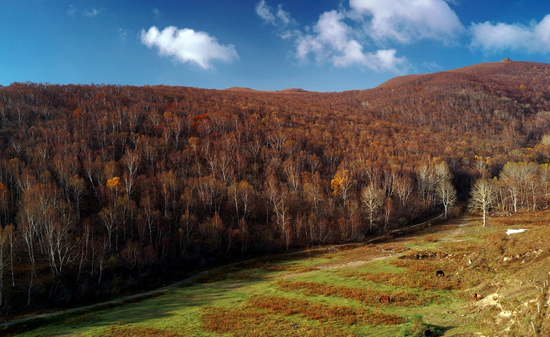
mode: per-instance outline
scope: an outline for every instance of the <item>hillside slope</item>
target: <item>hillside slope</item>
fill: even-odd
[[[237,88],[233,90],[212,90],[167,86],[63,85],[15,83],[0,90],[0,252],[4,252],[0,281],[12,283],[2,289],[2,318],[59,306],[72,306],[161,286],[200,268],[254,256],[318,245],[359,242],[385,231],[414,223],[446,208],[453,214],[453,203],[467,200],[476,180],[483,179],[500,182],[493,209],[503,213],[545,209],[550,202],[546,188],[550,183],[548,163],[550,159],[550,72],[546,63],[506,62],[477,65],[450,71],[394,79],[377,88],[336,93],[320,93],[300,91],[266,92]],[[521,177],[514,176],[513,171],[523,172]]]

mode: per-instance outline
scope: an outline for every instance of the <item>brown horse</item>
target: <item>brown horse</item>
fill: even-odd
[[[380,297],[379,302],[382,303],[383,301],[387,301],[388,305],[390,302],[390,297],[386,295],[384,295]]]
[[[436,277],[444,277],[445,275],[443,271],[441,270],[437,270],[436,273]]]
[[[478,294],[476,293],[475,292],[472,296],[474,300],[474,301],[478,301]]]

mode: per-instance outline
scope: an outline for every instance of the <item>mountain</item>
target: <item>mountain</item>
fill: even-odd
[[[244,87],[231,87],[223,90],[230,91],[257,91],[255,90],[250,88]]]
[[[521,84],[530,85],[535,78],[540,82],[547,81],[550,74],[549,69],[550,65],[543,63],[512,61],[500,61],[502,62],[483,63],[456,69],[429,74],[419,75],[410,75],[393,78],[377,87],[379,88],[387,88],[416,85],[421,84],[445,84],[451,82],[467,83],[470,82],[496,82],[501,85],[513,87]],[[545,90],[535,84],[533,87]]]
[[[2,318],[46,308],[93,301],[164,284],[202,267],[265,254],[330,243],[359,242],[388,229],[397,228],[447,210],[450,216],[461,211],[452,204],[467,204],[476,181],[499,181],[491,212],[500,213],[543,210],[550,202],[545,189],[550,183],[546,162],[550,162],[550,64],[511,61],[483,64],[431,74],[397,77],[373,89],[330,93],[306,92],[300,89],[271,92],[240,88],[217,90],[163,86],[73,85],[15,83],[0,90],[0,250],[14,250],[17,261],[6,254],[0,277],[7,276],[12,265],[16,287],[4,287]]]

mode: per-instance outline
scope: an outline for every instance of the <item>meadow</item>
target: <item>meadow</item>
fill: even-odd
[[[398,234],[369,244],[330,247],[293,254],[268,257],[204,273],[191,284],[170,289],[162,294],[133,303],[44,320],[35,330],[11,334],[18,336],[406,336],[477,336],[481,335],[526,336],[544,335],[550,329],[545,322],[548,286],[550,245],[545,239],[550,231],[547,221],[550,211],[489,218],[487,227],[482,227],[480,218],[466,216],[427,226],[414,232]],[[515,235],[506,235],[506,229],[529,229]],[[445,277],[435,276],[438,270],[444,271]],[[388,296],[391,301],[380,301],[381,296]],[[478,293],[478,301],[471,296]]]

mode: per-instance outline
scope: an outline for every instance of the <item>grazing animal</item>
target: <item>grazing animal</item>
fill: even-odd
[[[478,294],[476,293],[475,292],[472,296],[474,300],[474,301],[478,301]]]
[[[382,303],[383,301],[387,301],[388,305],[390,302],[390,297],[386,295],[384,295],[380,297],[379,302]]]
[[[441,270],[437,270],[436,273],[436,277],[444,277],[445,275],[443,271]]]

